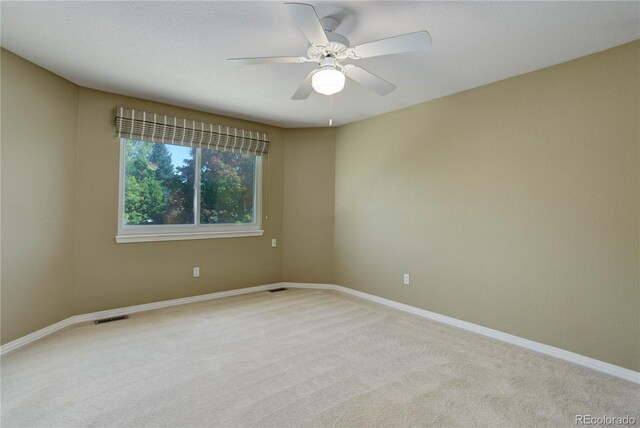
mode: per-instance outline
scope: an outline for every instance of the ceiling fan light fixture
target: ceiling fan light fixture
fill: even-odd
[[[332,95],[343,90],[345,83],[345,75],[340,71],[332,67],[323,68],[312,76],[312,87],[317,92],[324,95]]]

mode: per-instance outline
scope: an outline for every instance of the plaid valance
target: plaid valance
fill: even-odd
[[[248,131],[227,126],[219,125],[122,107],[115,107],[115,129],[118,137],[185,146],[214,149],[260,155],[268,154],[270,143],[268,134],[254,131]]]

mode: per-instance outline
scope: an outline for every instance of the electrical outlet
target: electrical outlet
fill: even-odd
[[[405,273],[404,275],[403,273],[403,284],[405,285],[409,285],[410,283],[410,278],[409,274]]]
[[[194,267],[193,270],[193,277],[198,277],[200,276],[200,272],[199,267]]]
[[[277,241],[275,238],[271,240],[271,244],[272,248],[275,248],[277,245]]]

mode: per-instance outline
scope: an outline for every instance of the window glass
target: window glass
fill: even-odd
[[[255,219],[254,208],[254,196],[256,165],[256,156],[238,153],[201,149],[201,170],[200,183],[201,187],[200,222],[204,224],[253,223]]]
[[[125,140],[124,221],[126,225],[194,224],[194,197],[195,163],[196,149],[173,145],[161,144],[132,140]]]
[[[260,224],[260,192],[261,158],[257,155],[188,147],[134,140],[121,139],[122,168],[121,172],[120,215],[117,242],[136,242],[157,240],[171,234],[170,239],[200,239],[204,236],[243,234],[250,236],[261,235]],[[131,235],[127,241],[120,235]]]

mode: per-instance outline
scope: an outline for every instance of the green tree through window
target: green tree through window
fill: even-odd
[[[204,225],[253,223],[255,219],[254,195],[255,189],[256,156],[215,150],[188,148],[163,144],[132,140],[124,140],[125,158],[124,199],[124,225],[194,225],[194,196],[200,201],[199,222]],[[199,194],[194,195],[194,189],[197,178],[200,182]],[[201,169],[196,172],[196,163],[199,155]]]
[[[253,197],[255,162],[255,157],[237,153],[203,149],[201,155],[201,192],[200,221],[205,224],[230,223],[253,223]]]
[[[125,224],[152,224],[159,219],[166,206],[165,190],[162,185],[162,181],[157,179],[156,174],[157,170],[149,160],[153,149],[153,144],[130,140],[126,142],[125,163],[126,178],[125,185]]]

